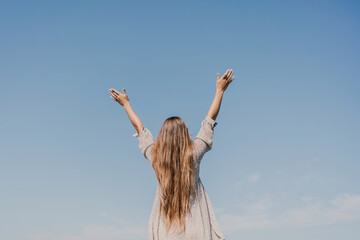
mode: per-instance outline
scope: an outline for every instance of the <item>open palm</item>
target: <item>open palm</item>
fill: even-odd
[[[228,69],[221,78],[219,73],[217,73],[217,79],[216,86],[217,90],[222,91],[224,92],[232,81],[233,81],[235,77],[232,77],[233,73],[233,71],[232,69]]]
[[[122,105],[123,107],[124,105],[125,104],[129,102],[129,98],[127,94],[126,93],[125,88],[123,88],[123,94],[112,88],[108,90],[112,96],[110,97],[115,101]]]

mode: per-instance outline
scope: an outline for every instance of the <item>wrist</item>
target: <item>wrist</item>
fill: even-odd
[[[219,94],[221,95],[225,92],[223,90],[217,89],[216,90],[216,94]]]
[[[125,108],[129,108],[130,106],[130,102],[128,101],[124,103],[123,106]]]

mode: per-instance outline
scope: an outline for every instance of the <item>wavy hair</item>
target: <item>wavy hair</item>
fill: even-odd
[[[151,153],[153,158],[152,165],[155,171],[160,188],[160,213],[165,224],[167,234],[173,226],[178,234],[185,232],[186,215],[190,210],[190,204],[191,196],[195,196],[195,181],[193,161],[193,156],[192,152],[193,148],[192,141],[187,127],[184,121],[180,117],[174,116],[166,119],[161,128]]]

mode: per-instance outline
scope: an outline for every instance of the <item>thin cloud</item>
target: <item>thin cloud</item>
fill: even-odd
[[[148,238],[147,237],[148,230],[147,221],[142,224],[132,224],[129,220],[113,216],[105,212],[101,212],[100,215],[106,219],[114,222],[114,224],[108,225],[90,225],[86,226],[77,234],[65,234],[42,233],[28,234],[23,237],[28,240],[87,240],[120,240],[118,239],[127,240],[140,240]]]
[[[259,200],[259,201],[249,204],[245,204],[245,210],[250,211],[265,211],[269,209],[274,205],[269,197],[265,197],[265,198]]]
[[[120,240],[118,239],[127,240],[142,240],[147,238],[147,227],[143,226],[137,226],[121,228],[119,226],[103,225],[90,225],[83,228],[79,234],[60,234],[46,233],[28,234],[23,237],[28,240],[50,240],[48,239],[55,240]]]
[[[339,208],[339,209],[348,210],[360,210],[360,195],[356,195],[344,194],[330,201],[331,204]]]
[[[260,173],[253,173],[255,174],[251,174],[251,175],[244,178],[236,183],[236,186],[243,185],[241,184],[248,183],[253,183],[259,181],[260,177]]]
[[[251,175],[248,180],[250,181],[248,182],[257,182],[259,180],[260,176],[260,174],[258,173],[254,173],[256,174]]]
[[[360,195],[343,194],[337,196],[328,203],[323,203],[315,198],[308,197],[304,197],[301,199],[309,204],[305,206],[286,210],[279,215],[275,216],[270,214],[268,210],[271,205],[269,205],[262,211],[257,211],[262,208],[257,208],[256,211],[240,215],[228,214],[219,214],[219,223],[225,234],[229,234],[235,231],[253,229],[263,229],[286,228],[290,227],[293,228],[303,228],[322,225],[327,225],[360,219]]]
[[[245,230],[254,229],[259,230],[263,229],[300,228],[304,228],[323,225],[327,225],[351,221],[360,219],[360,195],[342,194],[337,196],[328,202],[322,202],[317,198],[309,196],[305,196],[301,198],[305,206],[288,209],[277,215],[270,214],[274,202],[268,197],[263,198],[252,204],[244,204],[245,213],[240,215],[230,214],[226,214],[224,208],[217,208],[217,215],[219,224],[225,235],[230,234],[239,230]],[[138,240],[147,238],[147,223],[140,224],[142,225],[124,227],[111,225],[90,225],[85,227],[77,234],[61,234],[45,233],[29,234],[25,235],[25,240],[116,240],[120,239],[127,240]],[[107,214],[101,213],[104,217],[118,221],[124,221],[119,218],[112,217]]]

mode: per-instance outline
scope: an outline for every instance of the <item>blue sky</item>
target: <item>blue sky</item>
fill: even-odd
[[[44,1],[0,1],[0,108],[1,112],[0,125],[0,192],[0,238],[16,240],[85,240],[146,239],[148,223],[157,185],[153,170],[138,148],[138,139],[131,136],[136,132],[122,107],[111,99],[108,90],[125,88],[133,108],[144,124],[156,137],[165,118],[179,115],[186,123],[193,139],[196,135],[213,99],[217,73],[223,74],[228,68],[233,68],[235,78],[224,95],[214,131],[213,149],[205,155],[201,165],[200,176],[214,208],[220,226],[227,239],[354,240],[360,235],[360,176],[360,94],[360,4],[354,1]]]

